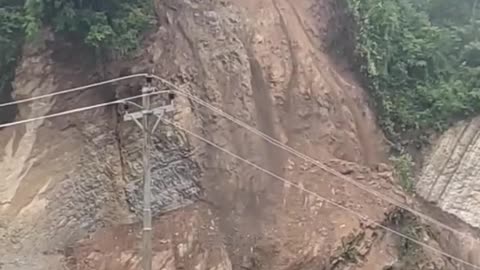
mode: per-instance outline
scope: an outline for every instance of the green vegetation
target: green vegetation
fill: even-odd
[[[408,153],[404,153],[397,156],[393,156],[390,158],[394,166],[395,172],[397,177],[400,181],[400,184],[405,191],[410,193],[414,191],[413,174],[413,167],[414,163],[412,157]]]
[[[123,56],[136,49],[140,42],[142,33],[154,24],[153,3],[149,0],[17,0],[0,0],[0,100],[7,101],[11,90],[11,83],[13,79],[15,67],[24,39],[35,39],[42,27],[48,27],[54,31],[56,35],[72,42],[92,48],[95,53]]]
[[[422,226],[415,217],[411,215],[406,213],[402,213],[401,220],[399,224],[399,232],[409,237],[420,242],[425,232]],[[398,243],[399,255],[400,258],[411,258],[416,256],[418,252],[420,252],[421,247],[417,244],[410,240],[405,238],[401,238]]]
[[[0,0],[0,100],[8,101],[10,96],[11,88],[10,82],[12,81],[16,64],[16,60],[20,50],[23,39],[23,30],[24,18],[22,10],[22,6],[17,5],[13,3],[3,2]]]
[[[337,269],[341,268],[346,265],[351,264],[356,264],[362,256],[359,251],[359,249],[363,244],[365,236],[364,231],[359,233],[354,233],[350,234],[342,239],[342,245],[338,247],[335,251],[334,255],[330,259],[330,269]]]
[[[458,0],[454,3],[450,0],[347,0],[348,6],[356,24],[354,32],[357,60],[365,77],[378,112],[381,125],[391,140],[409,139],[417,141],[429,132],[443,130],[454,120],[468,117],[480,112],[480,0]]]
[[[420,245],[419,245],[413,241],[418,241],[425,242],[425,239],[432,239],[433,235],[430,228],[420,222],[417,217],[407,211],[400,209],[396,209],[388,214],[384,225],[385,225],[409,237],[410,239],[399,237],[397,239],[398,260],[390,268],[386,268],[386,270],[393,269],[425,269],[421,266],[426,264],[435,265],[435,262],[430,262],[431,258]]]
[[[26,20],[25,27],[26,34],[30,37],[35,37],[40,27],[45,25],[49,26],[57,33],[71,40],[82,42],[87,45],[98,50],[114,51],[123,55],[133,50],[138,46],[141,34],[151,26],[154,21],[152,1],[146,0],[69,0],[26,0],[25,5],[25,16]]]

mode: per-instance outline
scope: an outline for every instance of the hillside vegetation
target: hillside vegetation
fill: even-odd
[[[381,125],[391,139],[397,141],[401,138],[421,140],[427,132],[444,130],[453,120],[468,117],[480,111],[480,0],[457,0],[453,6],[450,0],[346,0],[350,11],[355,21],[356,55],[376,105]],[[126,55],[139,45],[141,35],[154,21],[152,0],[107,0],[103,1],[89,0],[0,0],[0,100],[8,100],[15,67],[21,46],[26,39],[35,40],[41,27],[48,26],[59,36],[91,48],[94,53],[105,55]]]
[[[465,118],[479,112],[480,108],[480,4],[478,0],[458,0],[454,3],[450,0],[347,0],[349,9],[355,20],[356,55],[376,105],[381,125],[389,137],[393,140],[405,139],[418,142],[429,132],[443,130],[454,120]]]
[[[152,1],[148,0],[82,0],[0,0],[0,100],[8,100],[11,92],[11,83],[13,79],[16,62],[20,54],[23,42],[27,40],[35,41],[42,27],[49,27],[55,33],[65,39],[92,49],[93,54],[124,56],[139,46],[142,32],[147,31],[154,21]]]
[[[24,19],[22,8],[14,3],[10,3],[4,0],[0,0],[0,101],[6,102],[11,100],[10,94],[11,90],[11,82],[13,78],[17,58],[20,52],[21,45],[24,37],[23,31]],[[6,109],[2,108],[0,118],[0,123],[5,122],[9,117],[3,116],[9,112]]]

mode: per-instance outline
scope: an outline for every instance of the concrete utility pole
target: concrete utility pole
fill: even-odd
[[[151,135],[155,130],[159,123],[161,118],[165,112],[169,112],[174,110],[173,100],[175,96],[171,93],[168,94],[169,104],[151,110],[151,94],[156,90],[152,85],[152,76],[146,76],[146,84],[143,86],[141,91],[144,96],[142,98],[142,111],[131,114],[127,112],[124,116],[125,121],[133,120],[142,130],[143,134],[143,164],[144,184],[143,221],[142,248],[143,261],[142,262],[144,270],[152,270],[152,230],[151,189],[152,184],[150,155],[151,149]],[[152,128],[150,128],[150,116],[153,115],[158,118]],[[138,118],[142,118],[142,123],[139,122]],[[138,107],[141,105],[134,104]]]
[[[152,266],[152,245],[151,198],[151,171],[150,156],[151,134],[149,124],[149,117],[151,113],[151,96],[142,96],[143,132],[144,137],[143,148],[143,159],[144,181],[144,198],[143,221],[143,237],[142,241],[143,245],[143,264],[144,270],[151,270]],[[154,91],[151,85],[151,78],[147,78],[147,85],[142,88],[142,94],[149,94]]]

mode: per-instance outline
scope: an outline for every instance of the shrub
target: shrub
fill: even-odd
[[[141,36],[154,22],[152,1],[147,0],[8,0],[0,0],[0,103],[11,101],[10,93],[12,89],[11,84],[14,77],[15,66],[25,38],[34,39],[38,34],[41,27],[48,26],[52,28],[57,35],[92,48],[98,54],[111,54],[123,56],[131,52],[137,48],[141,40]],[[4,119],[6,109],[10,110],[7,114],[15,116],[11,112],[12,108],[0,108],[0,122],[9,121]]]
[[[27,0],[25,7],[27,21],[26,28],[29,37],[34,37],[38,29],[43,25],[50,25],[55,32],[68,38],[81,41],[85,44],[99,51],[109,51],[125,55],[138,47],[142,32],[147,30],[154,22],[152,2],[147,0],[85,0],[81,1],[75,0]]]
[[[24,35],[23,26],[25,22],[22,10],[22,3],[18,3],[14,1],[5,1],[3,2],[0,0],[0,78],[0,102],[2,103],[11,101],[12,82],[17,61]],[[13,120],[15,116],[15,107],[2,107],[0,110],[0,123],[4,123]]]
[[[451,1],[443,0],[347,0],[349,9],[357,25],[354,31],[356,46],[355,54],[358,58],[361,72],[367,80],[369,89],[378,111],[381,126],[392,140],[398,140],[413,132],[417,134],[443,130],[455,119],[467,117],[480,112],[480,18],[480,6],[477,0],[457,0],[453,6]]]
[[[413,171],[413,165],[414,165],[412,157],[408,154],[402,154],[395,157],[395,156],[390,158],[394,166],[396,176],[399,180],[402,187],[406,192],[414,192]]]

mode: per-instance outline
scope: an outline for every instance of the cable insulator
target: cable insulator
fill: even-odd
[[[146,80],[147,84],[151,84],[153,80],[153,77],[151,75],[147,75],[146,78]]]

